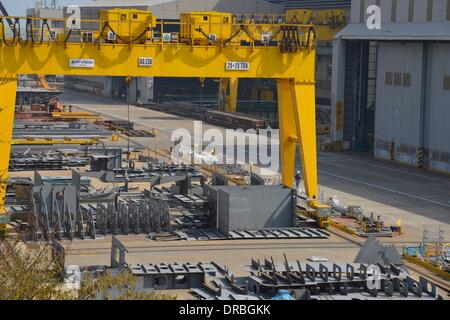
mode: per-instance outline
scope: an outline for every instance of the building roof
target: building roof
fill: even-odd
[[[387,23],[382,23],[380,30],[371,30],[363,23],[351,24],[346,27],[335,35],[335,39],[358,40],[422,40],[445,41],[450,41],[450,21],[444,21],[440,22],[419,22]]]

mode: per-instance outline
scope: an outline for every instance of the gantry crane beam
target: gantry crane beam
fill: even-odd
[[[242,45],[234,43],[197,44],[193,43],[166,43],[162,40],[142,43],[132,43],[126,44],[101,42],[101,43],[66,42],[62,45],[56,41],[45,41],[41,44],[0,41],[0,118],[2,125],[0,132],[0,212],[4,212],[4,203],[12,138],[13,121],[18,74],[48,74],[85,76],[162,77],[219,78],[229,79],[248,78],[277,78],[281,128],[280,143],[282,177],[284,185],[292,188],[296,145],[300,145],[300,149],[306,193],[309,199],[309,205],[314,208],[318,206],[315,111],[315,52],[314,39],[309,33],[311,26],[300,26],[308,31],[290,42],[278,45]],[[282,46],[295,45],[295,50],[288,52]],[[290,27],[291,33],[297,29]]]
[[[314,79],[314,58],[310,50],[303,50],[293,54],[281,54],[278,47],[257,47],[235,46],[220,47],[206,46],[193,46],[182,44],[151,44],[147,45],[133,44],[132,46],[120,44],[103,44],[99,46],[92,44],[68,43],[64,46],[52,44],[31,47],[31,46],[16,45],[9,47],[0,43],[0,73],[4,75],[35,74],[42,72],[46,74],[88,76],[179,77],[218,78],[303,78]],[[226,70],[225,66],[227,62],[249,62],[249,70]],[[70,67],[70,59],[92,59],[94,64],[89,67]],[[152,65],[148,67],[139,66],[138,61],[144,57],[152,58]]]

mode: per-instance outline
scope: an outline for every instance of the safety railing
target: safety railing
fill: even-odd
[[[149,45],[154,44],[185,44],[193,46],[279,46],[282,53],[294,53],[304,49],[308,49],[315,46],[315,33],[314,26],[300,23],[287,23],[285,15],[234,15],[229,22],[216,23],[210,22],[204,23],[195,21],[189,22],[158,21],[154,23],[147,21],[87,20],[81,20],[76,22],[65,19],[46,19],[30,17],[0,17],[0,45],[10,46],[17,45],[40,45],[49,43],[62,46],[72,42],[98,45],[109,44]]]

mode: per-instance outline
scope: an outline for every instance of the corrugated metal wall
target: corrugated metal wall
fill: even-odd
[[[420,165],[422,156],[418,149],[423,146],[423,167],[450,173],[450,44],[433,44],[385,42],[379,44],[378,60],[376,107],[374,157],[394,160],[412,165]]]
[[[428,73],[426,104],[425,138],[424,142],[426,161],[429,168],[442,171],[450,172],[450,44],[432,44],[428,51]]]
[[[351,19],[352,23],[362,23],[366,20],[368,15],[366,12],[367,7],[372,4],[376,4],[381,6],[382,22],[406,22],[441,21],[450,20],[450,0],[369,0],[352,0],[351,5]]]
[[[391,43],[379,43],[378,56],[377,85],[375,127],[375,140],[374,153],[375,157],[386,159],[393,159],[416,166],[416,156],[417,148],[421,143],[421,108],[423,79],[422,74],[423,44],[403,44],[395,42]]]

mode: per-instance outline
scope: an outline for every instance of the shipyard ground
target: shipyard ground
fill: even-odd
[[[403,245],[421,242],[424,228],[434,230],[441,229],[447,237],[450,233],[450,177],[444,175],[375,160],[359,155],[319,151],[318,159],[320,188],[326,198],[335,195],[345,204],[361,205],[365,212],[373,212],[378,215],[389,225],[401,219],[405,234],[399,237],[381,239],[381,241],[395,244],[400,251]],[[284,253],[293,260],[304,260],[312,256],[323,256],[332,261],[352,261],[356,255],[364,239],[343,237],[333,233],[329,239],[290,240],[178,241],[157,242],[148,240],[142,235],[118,236],[128,249],[127,263],[160,263],[214,261],[222,265],[228,266],[239,275],[242,266],[250,263],[250,258],[263,259],[272,255],[277,262],[282,260]],[[131,138],[132,143],[147,147],[151,150],[168,150],[173,144],[170,140],[172,132],[179,127],[192,130],[194,119],[184,118],[138,107],[130,106],[130,120],[134,122],[138,129],[158,129],[157,138]],[[66,265],[90,265],[109,264],[110,256],[111,238],[107,237],[103,239],[89,240],[64,241],[67,250]],[[66,91],[62,96],[62,101],[67,105],[73,105],[74,109],[99,113],[105,119],[127,119],[127,105],[123,102],[119,102],[83,93]],[[213,125],[203,124],[203,129],[219,128]],[[26,173],[12,173],[11,176],[22,175]],[[418,275],[415,271],[411,270],[412,275]],[[59,174],[52,171],[52,175]],[[299,168],[298,158],[296,164]]]
[[[336,194],[343,204],[352,205],[361,205],[365,212],[373,212],[377,215],[381,215],[387,224],[395,224],[400,218],[406,234],[399,238],[390,239],[389,241],[412,242],[421,241],[424,228],[434,229],[441,228],[448,237],[450,233],[450,177],[424,170],[391,164],[352,154],[319,151],[318,160],[320,189],[324,192],[324,197],[330,197]],[[169,140],[174,129],[184,128],[192,131],[194,119],[184,118],[152,110],[131,106],[130,118],[137,126],[148,130],[154,128],[158,129],[158,138],[131,138],[132,141],[147,147],[151,150],[167,150],[174,144]],[[61,98],[66,105],[73,105],[83,110],[100,113],[104,118],[127,119],[127,104],[95,96],[67,91]],[[215,128],[225,130],[216,126],[203,123],[203,129]],[[295,164],[300,169],[299,158]]]

